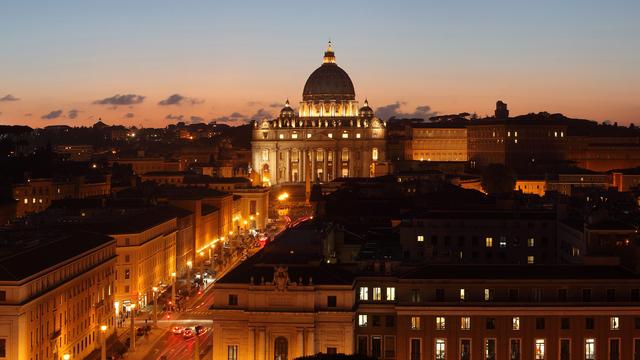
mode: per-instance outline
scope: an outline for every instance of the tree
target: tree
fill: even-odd
[[[483,171],[481,184],[484,191],[491,195],[508,193],[514,190],[516,180],[513,172],[501,164],[489,164]]]

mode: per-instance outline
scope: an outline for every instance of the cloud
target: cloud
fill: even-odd
[[[423,105],[417,106],[413,112],[409,113],[403,112],[399,109],[407,103],[404,102],[397,101],[394,103],[379,107],[374,111],[377,117],[383,120],[387,120],[392,117],[399,118],[417,118],[428,119],[433,116],[437,115],[437,112],[432,111],[429,105]]]
[[[190,119],[190,123],[193,124],[203,123],[204,122],[204,118],[199,116],[191,116]]]
[[[31,117],[34,115],[31,113],[25,113],[24,116],[27,117]]]
[[[143,102],[145,98],[145,96],[133,94],[125,94],[121,95],[117,93],[116,95],[99,100],[94,101],[93,104],[106,105],[112,105],[116,106],[123,105],[130,105],[139,104]]]
[[[229,123],[242,122],[246,121],[249,117],[248,116],[238,112],[233,112],[233,113],[227,116],[220,116],[212,119],[211,121],[225,123]]]
[[[135,117],[135,114],[130,112],[128,113],[127,113],[123,116],[126,118],[131,118]]]
[[[280,108],[284,107],[284,103],[274,102],[269,105],[270,108]]]
[[[49,120],[59,118],[63,113],[63,111],[61,110],[56,110],[49,112],[49,113],[42,116],[41,115],[41,119],[45,119]]]
[[[184,115],[178,115],[168,114],[164,119],[171,120],[183,121],[184,117]]]
[[[265,118],[270,118],[272,117],[271,113],[262,108],[260,108],[256,113],[249,118],[249,120],[261,120]]]
[[[175,94],[171,95],[167,98],[158,102],[158,105],[164,106],[173,105],[183,105],[181,104],[194,105],[199,104],[204,102],[204,100],[193,98],[183,96],[179,94]]]
[[[81,111],[74,109],[73,109],[69,111],[67,115],[68,118],[73,119],[77,118],[78,115]]]
[[[19,101],[20,99],[10,94],[8,94],[3,97],[0,98],[0,102],[6,102],[15,101]]]
[[[248,101],[247,104],[248,107],[263,106],[263,103],[259,101]]]

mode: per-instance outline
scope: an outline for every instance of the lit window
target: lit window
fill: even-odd
[[[595,350],[596,352],[595,345],[595,339],[591,338],[587,338],[586,340],[585,338],[585,360],[595,360]]]
[[[28,204],[28,198],[24,198],[24,204]]]
[[[328,137],[331,138],[333,138],[333,134],[332,133],[328,133]]]
[[[494,290],[492,289],[485,288],[484,291],[484,300],[487,301],[492,301],[494,298]]]
[[[558,137],[558,132],[556,131],[554,131],[554,137]]]
[[[269,150],[267,149],[263,149],[262,152],[262,160],[264,161],[268,161],[269,159]]]
[[[446,321],[445,317],[436,317],[436,330],[445,330],[446,328]]]
[[[527,246],[529,247],[533,247],[535,246],[535,242],[534,238],[529,238],[527,241]]]
[[[361,327],[366,327],[367,325],[367,315],[365,314],[359,314],[358,317],[358,325]]]
[[[420,242],[424,242],[424,236],[422,235],[418,235],[417,237],[417,241]]]
[[[611,317],[610,320],[610,329],[613,330],[619,330],[620,328],[620,326],[619,317],[615,316],[617,317]]]
[[[562,137],[564,137],[564,133],[562,130],[560,133],[561,138]]]
[[[311,133],[307,133],[307,139],[311,138],[312,134]]]
[[[291,136],[292,139],[297,139],[298,138],[298,134],[297,133],[293,133]]]
[[[470,330],[471,322],[471,321],[470,317],[461,317],[461,322],[460,329],[463,330]]]
[[[461,301],[464,301],[466,297],[466,292],[464,288],[461,288],[459,291],[459,297]]]
[[[349,137],[348,133],[344,132],[346,133],[342,133],[342,137],[343,139],[347,139]]]
[[[368,299],[368,287],[360,287],[359,299],[362,301],[367,301]]]
[[[535,257],[533,255],[529,255],[528,257],[527,255],[527,263],[530,264],[534,264],[535,262]]]
[[[356,138],[360,139],[361,138],[361,134],[360,133],[356,133]]]
[[[389,301],[395,301],[395,287],[387,287],[386,290],[386,300]]]
[[[279,134],[279,139],[284,139],[284,134]]]
[[[505,238],[504,237],[502,238],[501,239],[499,243],[500,248],[506,248],[507,246],[507,242]]]
[[[33,204],[37,203],[36,202],[36,198],[33,198],[32,201]]]
[[[382,295],[381,288],[379,287],[374,287],[373,290],[373,299],[374,301],[378,301],[382,300],[382,298],[381,293]]]
[[[545,358],[545,339],[535,339],[535,345],[534,352],[535,360],[544,360]]]
[[[373,148],[372,151],[372,159],[373,161],[377,161],[378,159],[378,150],[377,148]]]
[[[486,237],[485,242],[486,240],[486,247],[492,247],[493,243],[493,238],[491,237]]]
[[[518,137],[518,133],[516,130],[514,133],[515,138],[516,137]]]
[[[518,317],[513,317],[512,320],[512,329],[515,330],[520,330],[520,318]]]
[[[435,346],[435,359],[438,360],[442,360],[446,359],[446,344],[445,339],[436,339]]]
[[[416,316],[412,316],[414,317],[411,317],[411,329],[414,330],[420,330],[420,317]]]

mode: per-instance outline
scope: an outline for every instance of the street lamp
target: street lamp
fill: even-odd
[[[135,307],[137,306],[133,302],[130,306],[131,320],[130,327],[131,335],[129,348],[130,346],[130,352],[133,352],[135,349],[136,334],[135,331],[135,319],[134,321],[135,315]]]
[[[101,360],[106,360],[106,339],[107,325],[102,325],[100,326],[101,336]]]
[[[154,286],[152,289],[153,291],[153,297],[154,305],[153,309],[154,315],[154,327],[158,328],[157,327],[157,294],[158,288]]]
[[[69,360],[71,359],[71,355],[67,353],[66,353],[64,354],[63,355],[63,360]]]
[[[176,304],[175,302],[176,300],[176,272],[174,272],[170,275],[172,276],[171,298],[171,302],[172,308],[175,308]]]
[[[192,261],[190,260],[188,261],[187,262],[187,266],[188,270],[187,275],[187,282],[189,289],[190,292],[191,288],[191,269],[193,265]]]
[[[200,277],[203,288],[204,288],[204,263],[205,261],[204,256],[204,252],[202,251],[200,251],[199,255],[201,256],[200,267]]]

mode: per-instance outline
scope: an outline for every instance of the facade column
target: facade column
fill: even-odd
[[[297,338],[296,343],[297,347],[296,356],[294,357],[300,357],[304,356],[304,329],[302,328],[298,328],[297,331]]]
[[[326,148],[324,148],[322,149],[323,157],[323,179],[320,179],[324,182],[326,182],[327,178],[327,153]]]
[[[247,359],[250,360],[255,360],[256,358],[257,353],[255,343],[255,328],[251,327],[252,328],[249,328],[248,336],[248,340]]]
[[[338,170],[337,169],[339,165],[338,165],[340,161],[338,160],[341,160],[337,158],[337,153],[335,150],[331,150],[333,153],[333,159],[332,176],[332,180],[336,178],[337,177],[336,175]]]
[[[317,175],[317,171],[316,169],[317,165],[316,160],[316,153],[317,149],[313,148],[315,149],[312,149],[310,154],[311,160],[311,183],[313,184],[315,180]]]
[[[285,180],[286,182],[290,182],[291,180],[291,149],[287,149],[285,155],[285,172],[286,170],[285,176]]]
[[[299,162],[300,166],[299,173],[299,182],[303,182],[305,181],[306,171],[307,161],[306,154],[306,150],[302,147],[299,151],[299,157],[300,155]]]
[[[255,357],[256,360],[266,360],[266,337],[265,330],[266,329],[262,328],[258,330],[258,344],[257,348],[258,350]]]
[[[313,355],[317,353],[315,349],[315,339],[314,337],[315,333],[315,329],[313,328],[309,328],[305,329],[306,342],[305,347],[305,356],[308,356]]]

